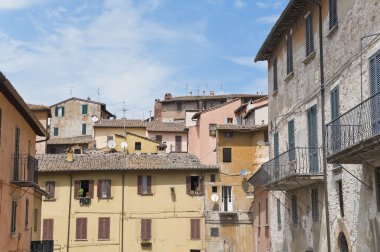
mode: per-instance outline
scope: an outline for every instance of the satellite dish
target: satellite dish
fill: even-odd
[[[214,192],[211,196],[211,199],[213,202],[217,202],[219,200],[219,196],[215,193]]]
[[[91,120],[95,123],[99,120],[97,116],[95,115],[94,114],[91,118]]]
[[[121,143],[121,147],[124,149],[126,149],[128,146],[127,142],[122,141],[124,142]]]
[[[111,141],[108,141],[107,145],[110,149],[114,149],[116,146],[116,144],[114,140],[109,140]]]
[[[244,177],[247,176],[248,172],[246,169],[241,169],[240,171],[240,175]]]

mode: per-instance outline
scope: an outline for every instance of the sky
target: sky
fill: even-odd
[[[106,103],[108,110],[121,117],[125,101],[126,118],[141,119],[149,117],[149,111],[153,111],[155,99],[163,99],[165,93],[169,92],[174,96],[179,96],[214,91],[218,94],[225,93],[267,93],[267,62],[254,63],[254,57],[279,16],[289,0],[89,0],[88,0],[0,0],[0,69],[28,103],[51,105],[74,96]]]

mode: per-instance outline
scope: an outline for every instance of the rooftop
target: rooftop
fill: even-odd
[[[123,127],[130,128],[145,128],[147,123],[141,120],[125,119],[101,119],[93,125],[95,126],[93,127],[102,128],[125,128]]]
[[[152,132],[187,132],[188,129],[186,128],[185,124],[181,123],[167,123],[155,121],[151,122],[148,122],[146,126],[147,126],[147,131]]]
[[[101,106],[102,110],[111,117],[115,117],[115,115],[110,112],[106,109],[106,104],[104,103],[98,102],[88,99],[83,99],[75,97],[71,97],[71,98],[65,100],[57,103],[50,106],[50,108],[54,107],[63,103],[67,103],[67,102],[75,100],[84,102],[89,103],[97,104]]]
[[[74,161],[70,162],[66,160],[66,154],[52,154],[36,155],[36,157],[39,161],[39,172],[47,172],[88,171],[117,171],[140,170],[207,170],[214,171],[218,170],[218,166],[212,165],[203,165],[196,156],[185,153],[155,154],[136,154],[114,153],[105,153],[97,151],[75,156]]]
[[[165,103],[167,103],[179,101],[193,101],[204,100],[223,99],[229,99],[227,100],[238,98],[250,98],[255,99],[263,97],[265,95],[251,94],[228,94],[226,95],[210,95],[186,96],[181,96],[173,97],[169,99],[165,100],[161,100],[160,102]]]
[[[48,145],[54,145],[79,144],[84,144],[93,142],[92,136],[91,135],[87,135],[85,136],[67,137],[66,138],[54,137],[50,138],[47,142]]]
[[[224,124],[222,125],[217,125],[217,129],[220,130],[227,130],[238,131],[251,132],[268,128],[268,126],[267,124],[257,125],[238,125],[228,124]]]

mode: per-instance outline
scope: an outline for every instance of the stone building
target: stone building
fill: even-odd
[[[380,78],[376,74],[380,69],[379,38],[380,18],[378,14],[380,7],[380,2],[375,0],[357,0],[339,1],[333,0],[311,1],[291,0],[279,18],[256,56],[256,61],[268,60],[269,119],[270,161],[262,165],[259,171],[251,179],[252,184],[270,191],[269,203],[272,226],[270,233],[272,251],[327,251],[330,246],[332,251],[380,251],[379,188],[379,151],[377,123],[380,117],[377,93],[380,89]]]

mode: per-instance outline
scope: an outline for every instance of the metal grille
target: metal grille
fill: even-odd
[[[211,237],[219,237],[219,228],[211,228]]]
[[[292,42],[292,35],[288,35],[287,42],[287,74],[291,74],[289,73],[293,72],[293,59]]]
[[[335,0],[329,0],[329,28],[330,30],[336,25],[338,20],[337,17],[337,1]]]
[[[297,224],[298,222],[297,204],[297,199],[296,195],[292,195],[291,201],[292,203],[292,218],[293,224]]]
[[[311,192],[311,197],[312,213],[312,218],[315,222],[319,220],[318,202],[318,189],[312,189]]]
[[[306,17],[305,23],[306,27],[306,57],[309,56],[313,51],[314,53],[314,39],[312,21],[312,15],[310,12]]]

